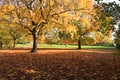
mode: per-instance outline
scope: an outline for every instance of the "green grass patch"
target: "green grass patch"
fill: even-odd
[[[16,48],[32,48],[32,44],[16,44]]]
[[[115,47],[102,46],[82,46],[82,48],[95,49],[115,49]]]
[[[65,45],[51,44],[38,44],[38,48],[61,48],[65,49],[63,48],[67,49],[65,48],[70,49],[77,49],[79,47],[76,45]],[[115,49],[115,47],[101,46],[86,46],[82,45],[82,48],[85,49]],[[20,48],[32,48],[32,44],[17,44],[17,46],[15,47]]]
[[[41,48],[73,48],[73,49],[78,47],[75,45],[64,45],[52,44],[38,44],[38,47]]]

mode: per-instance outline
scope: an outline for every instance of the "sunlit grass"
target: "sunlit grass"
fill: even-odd
[[[102,46],[82,46],[82,48],[86,48],[93,49],[115,49],[115,47]]]
[[[65,48],[70,49],[68,48],[73,49],[77,49],[79,47],[76,45],[65,45],[51,44],[38,44],[38,48],[63,48],[67,49]],[[82,45],[82,48],[85,49],[115,49],[115,47],[101,46],[88,46],[84,45],[86,46]],[[20,48],[32,48],[32,44],[17,44],[17,46],[15,47]]]

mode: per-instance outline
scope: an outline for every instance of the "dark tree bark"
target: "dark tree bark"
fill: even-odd
[[[17,39],[12,40],[14,41],[13,44],[13,48],[17,47],[16,46],[16,41]]]
[[[1,41],[0,43],[0,47],[2,50],[3,47],[3,43]]]
[[[33,39],[33,46],[31,52],[33,53],[37,52],[37,45],[38,35],[36,33],[36,29],[34,28],[32,33]]]
[[[78,40],[78,49],[81,49],[81,40]]]

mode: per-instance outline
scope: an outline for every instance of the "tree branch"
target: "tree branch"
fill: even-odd
[[[55,13],[49,16],[52,16],[61,14],[65,13],[69,11],[75,11],[86,10],[90,10],[88,9],[80,8],[82,9],[70,9],[62,11],[61,12]]]

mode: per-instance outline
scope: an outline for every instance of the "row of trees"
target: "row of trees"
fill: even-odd
[[[0,3],[0,28],[1,28],[0,31],[3,35],[3,30],[4,30],[12,36],[9,36],[13,39],[14,43],[13,47],[14,47],[17,40],[18,39],[23,35],[31,35],[33,39],[33,47],[31,51],[31,52],[35,52],[37,51],[37,47],[38,39],[42,36],[50,38],[48,37],[54,34],[52,33],[55,32],[54,39],[57,35],[57,33],[59,33],[59,37],[60,39],[65,38],[71,40],[75,40],[74,39],[78,40],[78,48],[81,49],[81,40],[88,36],[98,42],[101,42],[106,39],[101,39],[110,34],[111,34],[114,29],[113,17],[112,19],[111,16],[113,15],[109,15],[109,14],[106,8],[107,8],[105,3],[103,4],[101,4],[99,0],[96,1],[99,3],[95,4],[92,0],[61,0],[63,1],[57,0],[2,0]],[[4,37],[0,35],[0,39],[4,39]],[[5,39],[9,38],[6,35]],[[2,46],[2,42],[0,42],[1,44]],[[4,41],[2,40],[0,40],[0,41]],[[46,35],[47,33],[47,37]],[[97,37],[96,35],[97,33]]]

